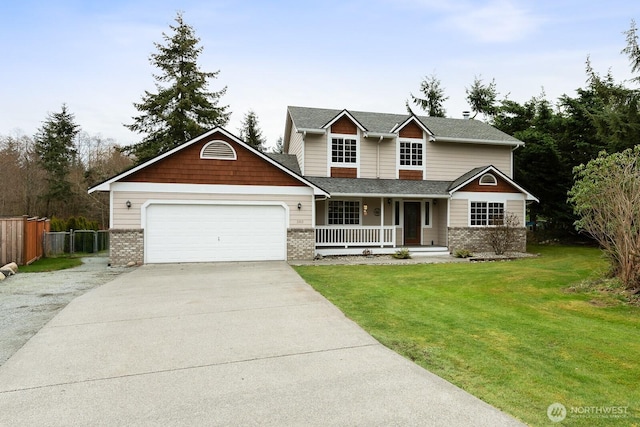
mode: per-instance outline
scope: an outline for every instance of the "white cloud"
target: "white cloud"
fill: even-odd
[[[439,30],[447,33],[458,32],[467,35],[472,41],[484,43],[492,43],[513,42],[523,39],[540,25],[542,19],[532,13],[530,9],[521,6],[517,0],[461,0],[454,2],[446,2],[435,0],[400,0],[404,4],[421,9],[433,15],[433,21]]]
[[[475,41],[486,43],[505,42],[511,42],[521,40],[535,30],[540,23],[540,19],[533,15],[526,9],[509,0],[493,0],[481,5],[475,5],[470,2],[462,3],[464,7],[452,10],[450,16],[445,20],[446,24],[466,33]]]

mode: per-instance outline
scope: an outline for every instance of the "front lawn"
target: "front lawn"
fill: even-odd
[[[606,267],[598,249],[570,247],[535,247],[541,257],[507,262],[402,265],[394,266],[305,266],[295,268],[305,280],[382,343],[474,395],[531,425],[550,425],[546,409],[554,402],[563,403],[569,412],[565,421],[555,425],[640,425],[640,338],[640,308],[628,305],[612,294],[595,292],[572,292],[569,288],[587,279],[600,276]],[[625,418],[607,418],[601,411],[621,412],[624,406]]]
[[[83,264],[80,258],[66,256],[64,257],[56,257],[42,258],[29,265],[19,266],[19,272],[24,273],[44,272],[61,270],[76,267]]]

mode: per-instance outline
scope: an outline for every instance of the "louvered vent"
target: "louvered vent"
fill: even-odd
[[[202,148],[200,157],[203,159],[232,160],[236,160],[237,158],[235,150],[230,146],[227,142],[219,140],[215,140],[208,143]]]

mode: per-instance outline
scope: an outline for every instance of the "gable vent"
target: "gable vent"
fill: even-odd
[[[200,159],[232,160],[236,160],[237,156],[235,151],[227,142],[219,140],[214,140],[204,145],[201,151],[200,155]]]

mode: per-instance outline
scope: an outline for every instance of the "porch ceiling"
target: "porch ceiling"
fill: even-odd
[[[421,197],[448,198],[449,194],[448,189],[452,182],[448,181],[412,180],[379,179],[363,178],[347,178],[313,177],[307,176],[304,178],[333,195],[362,195],[386,197],[402,196]]]

